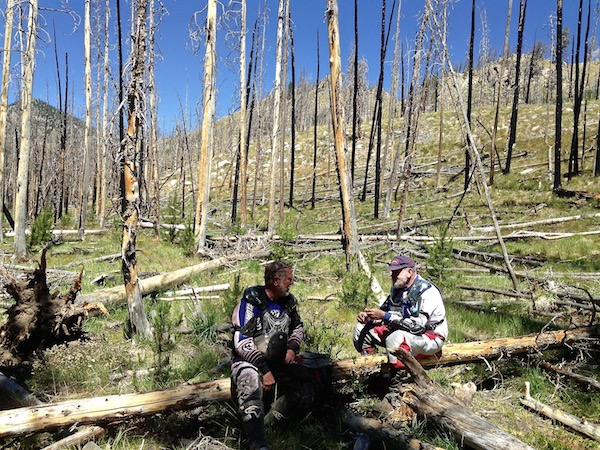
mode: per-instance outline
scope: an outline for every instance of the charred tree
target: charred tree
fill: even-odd
[[[561,153],[562,113],[563,94],[562,89],[562,57],[563,41],[562,18],[562,0],[557,0],[557,8],[556,19],[557,23],[556,56],[556,60],[555,64],[556,70],[556,95],[555,118],[555,131],[554,154],[554,166],[553,191],[556,193],[562,190],[561,171]]]
[[[514,91],[513,96],[512,110],[506,150],[507,152],[506,163],[504,169],[504,173],[506,174],[510,173],[510,168],[513,148],[516,142],[518,111],[519,99],[520,71],[523,43],[524,25],[526,12],[527,0],[520,0],[519,17],[515,70],[515,81],[513,87]]]
[[[497,80],[497,84],[494,120],[491,139],[490,158],[490,169],[489,180],[490,186],[493,185],[495,168],[495,157],[497,153],[497,146],[496,141],[499,119],[502,88],[504,79],[504,70],[508,60],[508,46],[513,0],[509,0],[508,3],[507,20],[505,30],[503,50],[503,54],[499,69]]]
[[[574,63],[575,77],[573,115],[574,113],[573,132],[568,167],[568,179],[570,180],[573,175],[579,174],[578,148],[579,138],[579,121],[584,91],[586,71],[588,43],[590,23],[590,3],[588,0],[588,13],[584,46],[584,57],[583,66],[580,74],[579,61],[580,57],[581,35],[582,16],[583,0],[579,0],[578,23],[576,49],[576,59]]]
[[[466,117],[469,128],[472,129],[471,116],[472,108],[473,74],[474,47],[475,25],[475,0],[472,0],[471,13],[471,27],[469,45],[468,72],[467,106]],[[465,152],[464,188],[465,192],[468,188],[471,169],[470,171],[471,162],[469,149],[466,147]],[[468,146],[468,139],[466,139],[467,144]]]

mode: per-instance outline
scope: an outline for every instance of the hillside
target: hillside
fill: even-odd
[[[484,187],[477,173],[463,198],[464,134],[449,95],[445,111],[440,186],[436,181],[440,112],[431,105],[420,117],[417,149],[409,182],[407,210],[401,237],[395,237],[401,185],[392,183],[390,217],[373,217],[373,160],[368,172],[366,201],[360,201],[369,136],[368,111],[363,122],[355,183],[355,203],[362,251],[385,291],[390,286],[386,266],[394,254],[409,254],[417,260],[419,272],[440,286],[448,308],[449,344],[492,338],[509,337],[597,322],[595,309],[600,296],[599,201],[589,193],[600,193],[600,178],[591,175],[600,104],[591,97],[586,103],[583,172],[562,184],[574,196],[564,197],[553,195],[549,148],[553,144],[553,107],[543,104],[520,105],[518,136],[511,173],[502,175],[510,107],[502,105],[497,142],[501,165],[496,167],[493,185],[489,181],[489,133],[494,111],[487,93],[474,110],[475,131],[490,189],[491,201],[518,284],[516,289],[506,269],[492,224]],[[324,353],[336,360],[357,357],[350,338],[357,311],[374,302],[364,278],[348,275],[339,239],[340,211],[334,155],[325,99],[319,113],[316,205],[311,209],[313,131],[306,116],[296,138],[296,170],[293,208],[287,202],[289,185],[284,185],[283,221],[277,227],[278,240],[268,241],[265,236],[270,148],[268,119],[253,140],[249,159],[251,220],[247,230],[231,222],[231,191],[237,135],[234,115],[221,120],[218,126],[206,256],[195,255],[189,222],[194,208],[196,131],[172,136],[161,147],[163,233],[156,241],[151,229],[141,228],[138,237],[138,265],[143,277],[166,273],[225,255],[245,256],[252,249],[269,249],[272,258],[288,260],[295,268],[294,294],[298,298],[306,330],[304,349]],[[263,258],[234,262],[197,274],[181,286],[145,297],[146,307],[156,329],[162,330],[152,342],[131,338],[126,325],[127,309],[122,303],[109,304],[107,316],[89,317],[84,325],[89,339],[47,349],[18,370],[3,368],[44,402],[148,391],[229,376],[227,336],[218,325],[228,321],[243,288],[262,282]],[[448,367],[430,368],[427,372],[443,391],[451,392],[454,384],[474,383],[477,390],[469,409],[536,449],[598,449],[598,444],[520,406],[519,397],[526,380],[531,383],[533,397],[595,423],[600,423],[599,394],[539,366],[542,360],[597,379],[600,374],[596,339],[576,346]],[[335,395],[312,416],[287,429],[268,431],[274,449],[344,449],[353,446],[358,434],[341,423],[341,411],[353,410],[443,448],[463,448],[448,432],[431,426],[426,418],[396,421],[386,404],[369,390],[368,374],[358,374],[335,385]],[[105,435],[94,440],[99,446],[114,449],[190,449],[200,432],[232,448],[243,448],[234,411],[228,402],[216,402],[189,412],[163,413],[144,419],[103,424]],[[48,275],[51,288],[65,291],[82,266],[86,267],[81,295],[97,296],[102,287],[121,286],[120,254],[120,218],[116,210],[110,211],[110,224],[102,233],[77,242],[64,233],[48,250]],[[43,448],[64,436],[60,431],[7,440],[6,448]],[[397,148],[403,158],[403,118],[393,121],[386,162]],[[572,133],[572,109],[565,103],[563,146],[567,150]],[[284,180],[289,180],[289,139],[285,137]],[[189,294],[181,289],[209,286],[214,290]],[[11,243],[7,238],[1,249],[8,256]],[[74,156],[81,140],[72,142]],[[390,188],[385,176],[383,194]],[[228,284],[224,291],[213,286]],[[38,133],[37,146],[44,146]],[[21,268],[7,265],[15,273]],[[38,259],[39,246],[32,253]]]

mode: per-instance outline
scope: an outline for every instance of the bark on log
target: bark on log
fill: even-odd
[[[93,424],[124,420],[153,414],[167,410],[191,409],[211,401],[226,400],[230,399],[230,379],[222,379],[203,383],[186,385],[164,390],[138,394],[117,395],[69,401],[51,404],[0,412],[0,438],[52,430],[69,426],[75,423],[82,424]],[[423,367],[429,367],[482,361],[488,359],[552,348],[597,336],[597,327],[592,327],[563,331],[535,334],[514,338],[507,338],[458,344],[445,344],[441,359],[432,356],[419,360]],[[362,369],[377,366],[388,359],[385,355],[367,356],[331,362],[332,378],[337,379],[346,378]]]
[[[555,420],[576,431],[588,437],[597,441],[600,441],[600,429],[597,424],[589,423],[585,418],[581,418],[552,407],[532,398],[529,394],[529,382],[526,382],[526,390],[525,397],[520,400],[522,404],[540,413],[553,420]]]
[[[185,268],[137,281],[140,285],[141,294],[145,295],[170,288],[181,284],[200,273],[218,268],[226,264],[253,258],[267,257],[271,252],[267,250],[261,250],[245,254],[238,253],[226,256]],[[99,290],[86,295],[82,295],[77,298],[77,303],[92,302],[99,302],[107,304],[123,301],[127,297],[123,286],[117,286],[115,287]]]
[[[533,450],[533,448],[472,412],[452,396],[442,392],[428,376],[423,368],[415,358],[403,349],[399,348],[396,354],[404,363],[407,369],[413,376],[414,383],[406,386],[408,390],[402,399],[420,415],[424,416],[451,431],[462,444],[475,449],[488,450]]]

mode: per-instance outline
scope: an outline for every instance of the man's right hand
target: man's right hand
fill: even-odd
[[[262,384],[263,382],[263,388],[266,390],[270,390],[275,384],[275,380],[273,375],[271,371],[270,371],[263,375]]]
[[[364,324],[368,322],[370,320],[368,316],[366,311],[363,310],[358,313],[357,320],[359,323]]]

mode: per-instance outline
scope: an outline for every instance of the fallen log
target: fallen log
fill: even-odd
[[[520,400],[522,404],[540,413],[553,420],[557,421],[570,428],[588,437],[597,441],[600,441],[600,429],[598,425],[588,422],[585,418],[581,418],[552,407],[532,398],[529,391],[529,382],[525,382],[526,388],[525,397]]]
[[[32,394],[3,374],[0,373],[0,389],[2,401],[2,406],[18,407],[42,405],[44,404]],[[96,426],[89,426],[79,430],[72,434],[44,448],[44,450],[57,450],[84,443],[106,432],[103,428]]]
[[[597,391],[600,391],[600,383],[598,380],[575,373],[569,370],[564,369],[551,364],[545,361],[541,361],[537,364],[541,367],[546,370],[555,372],[573,379],[578,382],[587,386]]]
[[[579,215],[545,219],[534,221],[514,223],[503,224],[499,224],[500,229],[525,228],[531,227],[537,225],[544,225],[562,223],[569,221],[577,221],[585,219],[594,219],[600,217],[600,212],[595,214],[587,215]],[[489,225],[487,226],[473,227],[472,231],[483,232],[490,232],[494,231],[494,227]]]
[[[58,450],[68,448],[72,448],[86,443],[99,436],[103,435],[107,431],[103,428],[98,426],[88,426],[50,445],[43,448],[42,450]]]
[[[489,359],[495,359],[512,355],[521,354],[555,348],[598,337],[598,326],[572,329],[541,333],[509,338],[494,339],[454,344],[450,342],[443,347],[442,356],[438,358],[433,355],[425,357],[419,360],[423,367],[447,366],[472,362],[479,362]],[[352,359],[338,360],[332,364],[332,371],[335,378],[347,378],[363,368],[374,367],[387,360],[386,355],[380,355],[358,356]]]
[[[168,291],[163,293],[164,297],[169,297],[192,296],[201,292],[207,292],[222,291],[226,290],[230,288],[230,283],[207,286],[198,287],[180,290]]]
[[[230,379],[222,379],[204,383],[185,385],[169,389],[138,394],[116,395],[75,400],[4,411],[0,413],[0,438],[43,432],[68,427],[75,423],[82,425],[124,420],[153,414],[168,410],[192,409],[209,401],[230,399]]]
[[[456,287],[460,288],[459,289],[497,294],[506,296],[510,297],[519,298],[531,299],[533,298],[531,294],[527,293],[512,291],[501,290],[499,289],[487,288],[471,286],[464,285],[460,285]]]
[[[0,409],[8,409],[18,407],[22,407],[33,406],[42,404],[42,402],[20,385],[5,375],[0,372],[0,396],[1,400]]]
[[[239,252],[198,264],[138,281],[140,285],[141,294],[146,295],[182,284],[194,276],[206,271],[213,270],[227,264],[252,258],[259,258],[269,256],[270,250],[260,250],[244,254]],[[114,303],[124,301],[126,297],[124,286],[120,285],[115,287],[98,290],[90,294],[77,296],[77,303],[81,303],[100,302],[106,304]]]
[[[230,399],[230,379],[221,379],[208,382],[185,385],[153,392],[109,396],[68,401],[0,412],[0,438],[15,436],[67,427],[75,423],[82,424],[94,424],[125,420],[135,417],[145,416],[168,410],[192,409],[208,402]],[[430,356],[419,361],[423,367],[431,367],[483,361],[489,359],[558,347],[597,336],[597,327],[584,328],[536,334],[513,338],[506,338],[457,344],[445,344],[441,358]],[[384,354],[333,361],[331,365],[332,378],[337,379],[347,378],[362,369],[375,367],[388,359]]]
[[[366,433],[370,436],[387,442],[396,447],[399,445],[409,450],[442,450],[439,448],[427,443],[406,434],[401,431],[389,426],[385,426],[377,419],[361,417],[348,411],[346,411],[342,417],[343,424],[353,430]]]
[[[406,385],[403,400],[421,416],[425,416],[428,420],[433,421],[452,432],[460,443],[470,448],[485,450],[508,450],[534,450],[530,446],[469,410],[456,398],[440,390],[437,386],[427,375],[424,369],[411,354],[400,348],[396,354],[413,376],[413,383]]]

